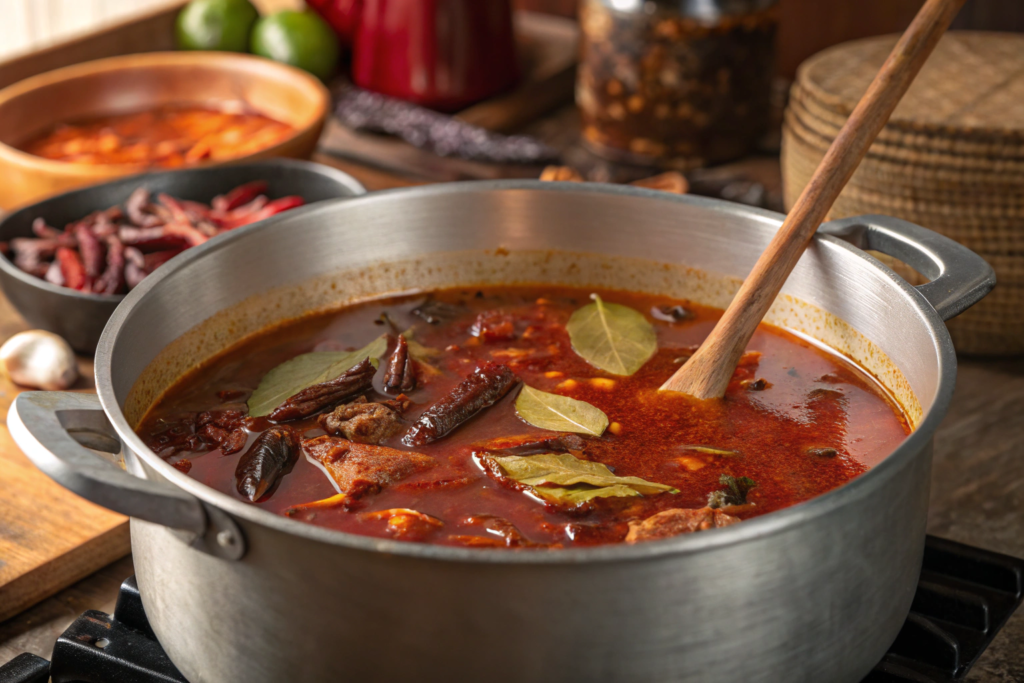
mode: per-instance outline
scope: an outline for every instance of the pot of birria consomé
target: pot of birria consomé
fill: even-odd
[[[704,402],[657,389],[701,343],[784,218],[777,214],[722,201],[619,186],[501,180],[408,188],[318,204],[220,235],[172,260],[130,292],[109,321],[95,354],[96,393],[24,392],[13,405],[7,422],[16,441],[39,468],[79,496],[130,516],[134,562],[145,611],[162,646],[185,677],[194,682],[371,680],[544,681],[858,681],[878,662],[905,621],[918,580],[924,547],[933,436],[951,401],[957,360],[943,321],[971,306],[994,286],[993,272],[978,255],[924,228],[880,215],[823,224],[744,353],[724,399]],[[867,253],[868,248],[900,258],[932,281],[914,288]],[[110,451],[120,468],[94,451]]]

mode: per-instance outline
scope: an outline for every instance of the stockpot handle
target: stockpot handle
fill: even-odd
[[[884,215],[866,215],[833,221],[822,225],[818,232],[838,237],[862,249],[877,251],[901,260],[929,279],[929,283],[916,287],[943,320],[948,320],[962,313],[986,296],[996,284],[996,275],[991,266],[977,254],[951,239],[908,221]]]
[[[134,476],[90,449],[112,453],[120,452],[121,444],[96,395],[83,393],[34,391],[23,393],[16,397],[9,410],[7,424],[13,439],[35,466],[67,489],[93,503],[122,514],[180,531],[182,539],[203,551],[228,559],[239,559],[244,548],[238,527],[223,513],[169,483]]]

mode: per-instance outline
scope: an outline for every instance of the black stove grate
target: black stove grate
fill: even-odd
[[[1024,598],[1024,560],[928,536],[922,572],[910,615],[889,651],[862,683],[958,683],[966,674]],[[0,668],[0,683],[72,683],[187,683],[160,647],[148,624],[134,577],[124,581],[113,616],[97,611],[86,612],[63,633],[54,647],[51,662],[26,652]]]

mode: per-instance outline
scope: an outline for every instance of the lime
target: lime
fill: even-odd
[[[304,69],[323,80],[327,80],[334,72],[340,55],[340,46],[338,38],[329,25],[319,16],[308,11],[303,12],[286,10],[265,17],[256,22],[251,35],[251,51],[255,54]]]
[[[193,0],[179,13],[176,24],[176,36],[179,49],[190,50],[211,50],[244,52],[248,50],[250,32],[259,15],[257,10],[249,0]]]

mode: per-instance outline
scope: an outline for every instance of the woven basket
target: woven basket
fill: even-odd
[[[957,31],[944,38],[830,212],[829,219],[875,213],[897,216],[945,234],[981,254],[996,270],[999,287],[983,301],[948,324],[958,351],[979,354],[1024,354],[1024,35]],[[850,42],[821,52],[801,65],[784,119],[782,155],[784,200],[791,207],[810,179],[826,151],[896,42],[895,35]],[[926,281],[906,265],[883,255],[878,256],[914,285]]]

